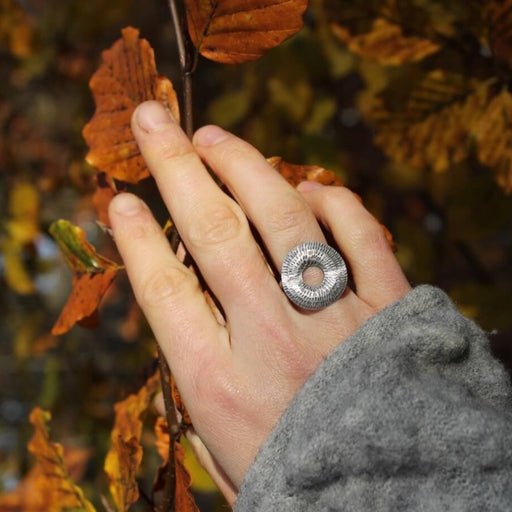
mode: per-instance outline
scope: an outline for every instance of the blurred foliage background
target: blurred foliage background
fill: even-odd
[[[455,299],[463,311],[490,332],[494,352],[510,367],[512,327],[512,216],[510,143],[512,116],[510,97],[510,2],[475,2],[424,0],[368,2],[345,0],[313,0],[307,13],[305,30],[258,61],[233,67],[201,60],[194,79],[196,126],[214,122],[249,140],[267,156],[278,155],[293,163],[316,164],[334,170],[392,232],[398,247],[397,256],[412,284],[428,282],[442,287]],[[48,334],[70,290],[71,276],[47,230],[52,221],[65,217],[86,230],[89,239],[107,256],[116,258],[111,241],[97,226],[91,198],[94,171],[84,161],[86,148],[80,132],[95,110],[87,82],[98,65],[102,51],[119,37],[122,26],[135,25],[155,49],[158,70],[180,87],[177,52],[166,1],[98,0],[63,2],[56,0],[0,0],[0,388],[0,494],[14,488],[31,463],[25,447],[32,433],[26,417],[35,404],[53,411],[52,439],[89,449],[90,455],[79,469],[85,492],[97,505],[106,486],[101,470],[113,420],[112,404],[138,388],[153,369],[154,342],[131,296],[127,282],[120,277],[105,299],[95,331],[77,327],[59,339]],[[144,192],[162,220],[166,215],[150,183]],[[509,6],[496,14],[491,4]],[[202,489],[207,496],[210,486],[203,481]]]

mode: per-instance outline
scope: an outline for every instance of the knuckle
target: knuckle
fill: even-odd
[[[241,234],[245,227],[245,223],[241,213],[236,211],[235,207],[228,205],[220,205],[215,208],[206,211],[193,222],[190,227],[188,233],[189,242],[196,247],[212,247],[237,239]]]
[[[321,190],[324,192],[324,196],[322,199],[323,204],[327,209],[332,208],[339,209],[342,203],[357,201],[355,194],[345,187],[325,187]]]
[[[187,144],[172,144],[167,142],[162,144],[159,150],[159,157],[164,161],[170,162],[175,166],[187,167],[197,163],[198,157],[194,150]]]
[[[248,150],[240,145],[238,141],[231,138],[228,138],[219,145],[218,149],[219,169],[226,167],[229,163],[238,162],[247,162],[248,155],[247,154]]]
[[[294,194],[284,199],[277,209],[271,211],[268,217],[268,224],[267,228],[274,233],[283,233],[300,228],[304,227],[308,212],[308,207],[304,200],[299,196]]]
[[[192,160],[199,159],[190,141],[184,136],[177,132],[177,128],[172,125],[170,127],[157,134],[159,142],[144,146],[144,156],[154,161],[166,161],[175,164],[185,164]]]
[[[376,220],[367,220],[369,221],[359,224],[354,230],[351,235],[352,243],[354,247],[360,248],[364,247],[364,251],[378,251],[389,250],[389,245],[383,230]]]
[[[185,294],[189,294],[191,290],[195,289],[198,285],[196,276],[186,268],[169,266],[163,270],[154,273],[144,280],[137,293],[137,298],[142,307],[157,308],[168,307],[173,304],[181,301],[180,297]]]
[[[149,238],[161,236],[161,229],[159,225],[145,217],[140,218],[135,220],[128,226],[126,235],[124,236],[128,236],[130,240],[135,241],[146,240]]]

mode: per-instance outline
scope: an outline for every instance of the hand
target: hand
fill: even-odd
[[[179,126],[157,102],[140,105],[133,116],[132,130],[184,243],[225,312],[225,322],[219,322],[206,301],[194,273],[184,266],[172,252],[162,230],[144,204],[132,194],[120,194],[111,202],[110,215],[114,236],[136,296],[166,357],[191,417],[198,436],[235,487],[239,486],[258,450],[299,388],[327,355],[373,314],[406,294],[410,288],[390,248],[380,225],[347,188],[325,187],[306,182],[294,190],[251,145],[213,125],[199,129],[191,143]],[[326,241],[320,224],[331,232],[351,271],[356,290],[347,289],[339,300],[325,309],[314,312],[301,311],[290,303],[272,274],[251,232],[249,220],[258,232],[275,267],[280,268],[283,259],[290,249],[305,241]],[[222,192],[204,167],[206,163],[230,191],[234,199]]]

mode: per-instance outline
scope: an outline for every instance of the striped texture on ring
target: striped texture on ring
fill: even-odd
[[[328,306],[337,300],[342,294],[346,287],[348,278],[348,271],[345,262],[339,253],[332,247],[320,242],[307,242],[297,246],[288,253],[283,262],[281,272],[281,282],[284,292],[292,302],[303,309],[312,310],[321,309]],[[303,278],[303,272],[309,267],[319,267],[323,273],[323,279],[320,285],[316,286],[307,285]]]

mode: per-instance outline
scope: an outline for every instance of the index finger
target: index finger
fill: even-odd
[[[203,382],[204,368],[206,364],[210,369],[213,360],[219,368],[229,368],[225,361],[229,351],[229,338],[225,329],[219,325],[206,301],[196,276],[178,260],[172,251],[162,230],[144,203],[134,195],[121,193],[110,202],[109,213],[116,244],[123,260],[136,297],[158,341],[183,394],[192,403],[195,397],[190,397],[190,390],[196,389],[196,382]]]

